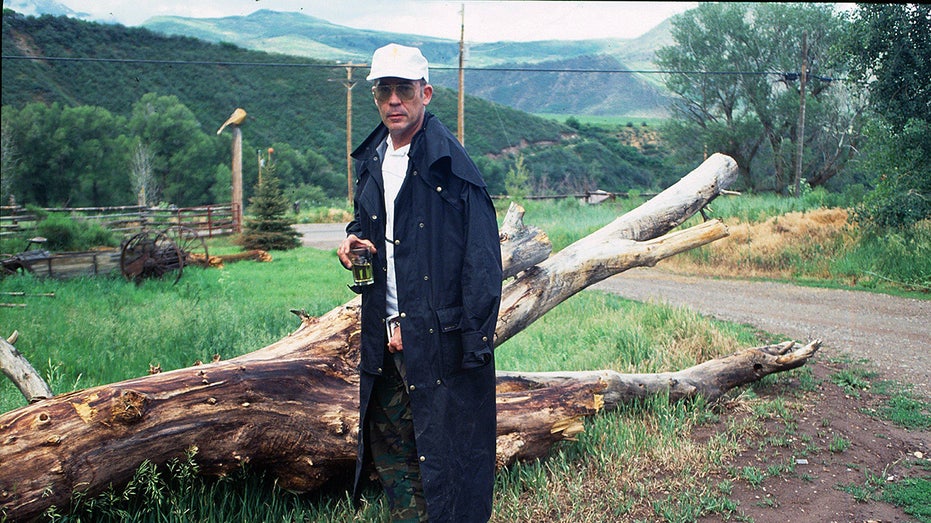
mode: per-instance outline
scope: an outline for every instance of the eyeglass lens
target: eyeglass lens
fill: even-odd
[[[399,99],[403,101],[409,101],[413,99],[415,95],[415,88],[414,84],[408,83],[402,83],[398,84],[389,84],[377,85],[373,87],[373,92],[377,100],[383,102],[389,100],[394,92],[396,93]]]

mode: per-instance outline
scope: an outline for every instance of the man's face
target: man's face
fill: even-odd
[[[420,127],[424,118],[425,108],[430,102],[432,98],[432,86],[421,82],[394,78],[381,78],[372,89],[382,121],[389,130],[395,147],[400,147],[409,143]]]

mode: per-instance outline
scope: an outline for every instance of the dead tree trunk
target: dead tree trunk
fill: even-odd
[[[301,314],[301,325],[294,333],[272,345],[237,358],[143,377],[58,396],[0,415],[0,505],[13,520],[30,519],[52,505],[66,505],[74,491],[94,493],[128,480],[144,459],[158,464],[196,447],[196,459],[205,473],[226,473],[246,462],[275,474],[284,488],[307,491],[350,469],[355,462],[358,398],[359,299],[353,300],[317,319]],[[548,240],[539,231],[521,226],[520,216],[509,216],[502,230],[502,249],[508,273],[517,275],[506,283],[495,339],[502,343],[560,302],[592,283],[635,266],[652,265],[664,258],[726,236],[725,226],[715,221],[663,236],[717,196],[736,176],[736,164],[728,157],[716,154],[670,189],[599,231],[548,258]],[[730,388],[803,364],[817,349],[817,343],[799,349],[792,343],[776,348],[753,349],[678,372],[652,375],[626,375],[605,371],[582,373],[515,375],[500,373],[498,393],[498,463],[544,455],[553,443],[580,430],[582,418],[633,399],[664,391],[676,398],[702,394],[714,398]]]
[[[34,368],[14,347],[18,334],[14,332],[9,339],[0,338],[0,369],[17,387],[29,402],[50,398],[54,395],[49,387]]]

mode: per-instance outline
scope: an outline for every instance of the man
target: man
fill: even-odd
[[[350,249],[365,246],[374,254],[375,283],[356,289],[362,293],[359,448],[355,488],[357,494],[364,465],[371,460],[387,495],[395,521],[468,522],[488,521],[491,513],[495,462],[495,372],[493,358],[493,336],[499,307],[502,277],[499,240],[494,209],[481,174],[451,132],[426,109],[433,96],[427,61],[418,49],[392,44],[375,51],[368,80],[374,80],[373,93],[382,122],[351,155],[356,161],[357,187],[354,202],[354,219],[346,226],[347,236],[336,252],[347,269]]]

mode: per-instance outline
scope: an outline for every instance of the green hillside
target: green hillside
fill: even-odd
[[[59,16],[26,17],[5,9],[3,16],[2,100],[5,132],[10,129],[19,159],[7,182],[23,203],[90,205],[124,205],[134,199],[126,179],[132,144],[144,134],[158,152],[172,157],[161,162],[161,188],[177,205],[205,203],[228,195],[229,135],[217,136],[216,131],[237,106],[245,109],[249,116],[243,125],[246,192],[257,176],[256,153],[274,147],[285,187],[319,186],[330,198],[345,194],[346,67],[333,62],[278,53],[247,50],[228,43],[211,43],[190,37],[164,36],[147,29],[79,21]],[[614,133],[575,127],[467,95],[465,106],[466,146],[481,167],[493,193],[505,193],[504,180],[518,153],[524,155],[533,192],[568,192],[596,188],[613,191],[655,186],[664,175],[659,156],[645,157],[634,148],[620,144]],[[361,67],[353,72],[359,83],[353,90],[353,145],[358,144],[379,120]],[[429,108],[451,128],[457,127],[456,92],[439,87]],[[182,118],[187,140],[170,128],[170,113]],[[146,111],[156,111],[162,130],[148,129]],[[511,78],[516,93],[520,78]],[[121,188],[115,192],[112,180],[118,180]],[[368,49],[384,43],[373,40]],[[106,148],[93,148],[99,140]],[[83,107],[95,110],[73,112]]]
[[[603,70],[652,69],[653,51],[671,41],[668,21],[637,39],[605,39],[574,41],[501,42],[469,44],[466,80],[467,93],[532,113],[569,113],[583,115],[664,116],[669,102],[655,75],[611,74],[535,73],[527,75],[519,71],[488,71],[474,70],[484,68],[586,70]],[[200,19],[171,16],[154,17],[142,25],[161,34],[190,36],[213,42],[226,42],[250,49],[285,53],[324,60],[366,62],[370,59],[372,50],[390,41],[420,47],[435,67],[433,84],[457,89],[459,41],[415,35],[362,30],[337,25],[305,14],[259,10],[247,16]]]

